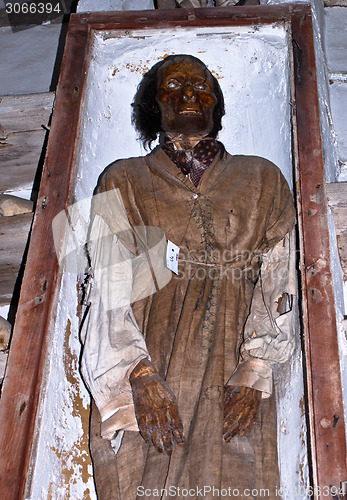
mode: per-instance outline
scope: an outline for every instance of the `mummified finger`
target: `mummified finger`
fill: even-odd
[[[254,389],[242,386],[234,388],[230,386],[226,386],[225,389],[224,423],[223,429],[224,439],[228,442],[235,436],[239,434],[243,435],[253,424],[255,422],[261,398],[261,392]]]
[[[131,374],[129,379],[131,384],[136,417],[141,435],[147,443],[152,442],[158,452],[165,452],[170,455],[175,441],[180,445],[184,443],[183,428],[181,420],[179,416],[176,398],[166,382],[161,378],[155,368],[149,360],[145,359],[140,361]]]

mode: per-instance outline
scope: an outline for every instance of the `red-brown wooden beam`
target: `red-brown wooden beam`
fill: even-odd
[[[87,15],[79,14],[72,14],[70,23],[73,22],[75,27],[82,27],[87,24],[94,30],[107,30],[107,31],[119,29],[124,30],[152,28],[189,27],[229,27],[234,26],[263,24],[288,20],[290,21],[292,15],[297,14],[302,16],[305,12],[310,13],[310,6],[305,4],[282,4],[269,6],[265,5],[238,7],[189,9],[180,9],[137,11],[99,12],[88,13]]]
[[[345,498],[339,494],[335,497],[327,492],[330,486],[340,491],[340,483],[347,480],[346,455],[346,440],[338,345],[337,324],[331,264],[324,166],[322,150],[313,32],[311,15],[292,17],[293,57],[295,89],[295,110],[297,126],[296,135],[296,153],[299,165],[297,182],[298,196],[300,236],[302,248],[301,254],[303,307],[309,412],[313,476],[315,491],[315,498]]]
[[[86,72],[90,56],[89,45],[92,30],[133,29],[178,26],[186,27],[255,25],[294,19],[293,28],[295,43],[301,50],[295,61],[295,74],[298,132],[298,152],[300,172],[301,206],[306,207],[315,186],[323,186],[315,191],[323,194],[323,202],[318,206],[320,215],[316,217],[316,208],[302,208],[301,221],[303,233],[306,269],[313,274],[311,263],[316,266],[317,284],[310,275],[304,275],[304,304],[309,380],[309,404],[312,424],[311,433],[316,479],[318,485],[333,484],[345,478],[343,453],[345,442],[339,376],[339,360],[336,348],[336,325],[332,286],[325,283],[324,278],[330,277],[329,242],[324,197],[324,178],[319,131],[318,103],[315,76],[312,30],[308,6],[293,5],[242,7],[219,9],[180,9],[153,11],[81,14],[71,16],[68,36],[57,93],[55,108],[26,267],[0,406],[0,498],[15,500],[23,498],[28,474],[41,388],[45,385],[43,378],[49,329],[54,309],[59,269],[53,246],[51,223],[55,215],[69,204],[70,191],[74,178],[74,158],[78,135],[81,104]],[[320,421],[328,422],[332,412],[340,417],[335,426],[319,429]],[[320,366],[321,348],[329,361],[330,366]],[[311,170],[320,179],[312,181]],[[311,220],[318,221],[312,230]],[[319,291],[325,299],[320,301]],[[324,267],[320,259],[323,254]]]

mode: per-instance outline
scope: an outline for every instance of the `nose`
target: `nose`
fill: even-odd
[[[195,90],[193,86],[190,82],[187,82],[184,86],[182,90],[182,94],[183,100],[187,102],[190,101],[194,102],[196,99],[196,95]]]

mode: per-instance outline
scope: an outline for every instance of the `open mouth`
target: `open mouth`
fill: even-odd
[[[196,109],[192,109],[188,108],[179,112],[179,114],[188,115],[196,115],[201,116],[202,114],[202,112]]]

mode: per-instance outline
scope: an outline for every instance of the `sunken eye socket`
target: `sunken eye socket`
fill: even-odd
[[[166,83],[166,87],[170,89],[178,89],[182,88],[185,84],[185,83],[186,82],[182,83],[176,80],[170,80]],[[204,82],[195,82],[197,83],[192,83],[192,86],[197,90],[208,90],[208,85]]]
[[[206,83],[202,82],[198,83],[196,83],[194,84],[194,88],[198,89],[199,90],[208,90],[208,87]]]
[[[176,80],[170,80],[166,83],[166,87],[172,89],[178,89],[182,87],[182,84]]]

